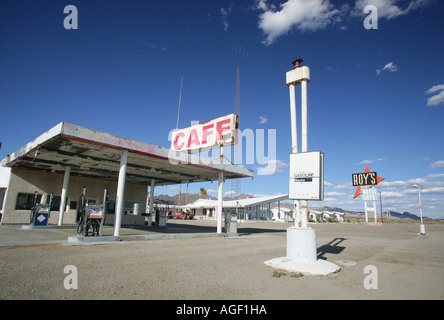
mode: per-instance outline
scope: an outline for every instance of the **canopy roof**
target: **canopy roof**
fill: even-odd
[[[272,203],[274,202],[288,200],[288,194],[282,195],[265,196],[254,198],[250,198],[235,200],[223,201],[222,208],[237,208],[235,207],[243,208],[262,204],[267,203]],[[190,204],[180,206],[183,208],[191,209],[210,208],[215,208],[218,204],[218,200],[208,199],[198,199]]]
[[[178,152],[154,145],[67,123],[62,122],[8,156],[2,162],[3,167],[22,168],[50,172],[63,173],[66,167],[70,167],[70,174],[80,176],[117,181],[119,170],[122,150],[128,150],[126,182],[149,185],[154,178],[156,185],[166,185],[190,182],[200,182],[218,180],[219,171],[223,171],[224,179],[230,179],[248,177],[253,177],[253,171],[243,167],[229,164],[220,164],[213,160],[182,152]]]

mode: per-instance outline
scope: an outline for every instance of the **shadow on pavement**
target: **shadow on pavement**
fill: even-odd
[[[326,260],[327,258],[323,256],[326,254],[339,254],[346,248],[343,246],[338,245],[344,241],[348,239],[344,238],[334,238],[332,241],[317,248],[317,258],[320,259]]]

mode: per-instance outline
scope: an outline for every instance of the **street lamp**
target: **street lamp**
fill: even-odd
[[[420,184],[418,183],[413,185],[414,188],[418,188],[419,192],[419,196],[420,212],[421,223],[420,226],[420,234],[424,235],[425,233],[425,227],[423,223],[422,207],[421,202],[421,193]]]

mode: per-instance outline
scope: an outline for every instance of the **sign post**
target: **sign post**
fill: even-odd
[[[376,187],[370,186],[366,186],[368,187],[362,187],[361,190],[361,196],[365,206],[365,219],[367,223],[368,221],[368,213],[373,210],[374,216],[374,222],[377,223],[376,206],[377,195],[377,191]],[[368,207],[367,202],[373,202],[373,206],[372,210],[369,209],[372,209]]]
[[[286,73],[286,81],[290,91],[290,95],[292,150],[290,157],[290,167],[289,198],[294,200],[294,205],[295,227],[287,229],[287,257],[293,259],[304,261],[316,261],[317,257],[316,238],[316,231],[308,227],[308,207],[307,200],[313,196],[313,184],[314,175],[316,175],[316,179],[320,179],[320,167],[315,159],[317,154],[307,153],[307,146],[308,142],[307,131],[307,82],[310,81],[310,69],[306,66],[301,66],[302,59],[298,59],[292,62],[294,69]],[[297,84],[301,84],[301,117],[302,153],[298,153],[295,88]],[[301,208],[297,205],[297,201],[301,201]]]
[[[286,82],[289,88],[290,96],[290,104],[292,151],[290,158],[289,198],[294,200],[294,209],[295,225],[287,229],[287,240],[286,257],[275,258],[264,263],[275,268],[295,272],[295,271],[313,275],[327,275],[331,273],[336,272],[340,269],[337,265],[321,259],[317,259],[316,231],[308,226],[308,205],[307,200],[323,200],[323,161],[324,157],[322,152],[308,152],[307,141],[307,84],[310,80],[310,71],[308,67],[299,65],[303,59],[298,59],[292,62],[294,69],[286,73]],[[298,154],[295,86],[301,84],[301,111],[302,125],[301,129],[302,141],[302,152]],[[301,207],[299,211],[299,200],[301,203]]]
[[[374,215],[374,219],[375,225],[377,222],[376,208],[377,194],[377,190],[375,186],[385,178],[378,177],[377,172],[371,172],[367,165],[363,173],[356,173],[352,174],[352,185],[358,187],[353,198],[360,196],[364,202],[365,212],[365,218],[366,224],[368,221],[368,212],[373,211]],[[373,200],[373,210],[371,210],[366,203]]]

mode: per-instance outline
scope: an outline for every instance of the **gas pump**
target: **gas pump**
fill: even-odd
[[[225,212],[225,232],[226,232],[228,236],[236,236],[238,235],[237,230],[237,226],[238,226],[237,222],[238,218],[238,203],[237,203],[235,212]]]
[[[162,208],[159,212],[159,220],[156,221],[156,222],[158,221],[158,226],[161,227],[166,227],[167,211],[167,209],[166,208]]]
[[[158,205],[158,201],[156,199],[155,206],[154,210],[155,218],[156,225],[159,225],[159,220],[160,210]]]
[[[103,204],[88,205],[86,199],[86,188],[84,185],[82,195],[80,196],[78,209],[77,213],[79,218],[77,233],[80,236],[88,236],[90,227],[92,229],[91,236],[101,236],[107,208],[108,200],[108,190],[109,189],[105,188],[104,195],[104,199]]]
[[[49,204],[37,203],[37,192],[36,190],[35,195],[33,202],[33,205],[31,209],[30,218],[30,224],[36,226],[47,226],[50,216],[50,210],[53,198],[53,194],[51,191],[50,197]]]
[[[168,209],[162,208],[159,206],[157,200],[155,203],[155,215],[156,225],[160,227],[164,227],[166,226],[167,210]]]

